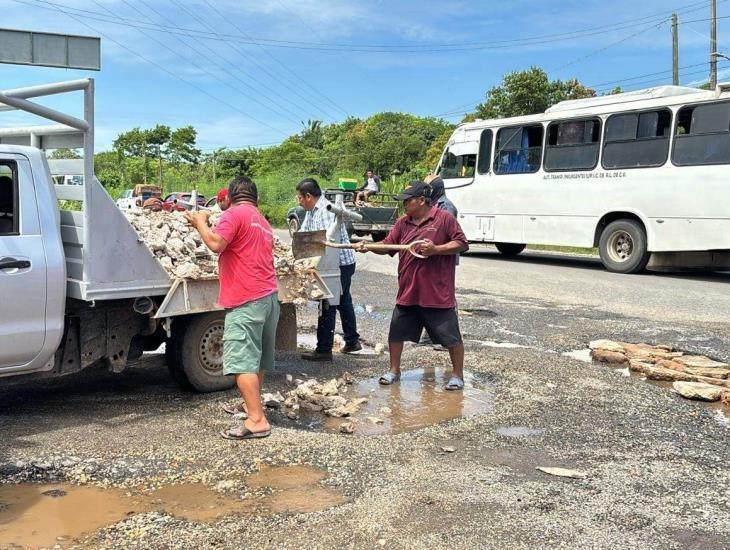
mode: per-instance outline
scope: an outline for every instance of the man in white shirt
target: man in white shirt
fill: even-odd
[[[337,311],[339,310],[344,335],[345,345],[340,352],[351,353],[362,349],[357,330],[356,321],[350,290],[351,280],[356,268],[355,253],[350,249],[340,249],[339,254],[340,263],[341,291],[339,306],[330,306],[327,301],[322,301],[317,330],[317,346],[314,351],[301,354],[303,359],[313,361],[333,361],[332,352]],[[326,208],[330,203],[323,194],[316,180],[307,177],[296,185],[298,202],[307,212],[300,231],[327,230],[335,220],[335,215]],[[343,244],[351,244],[346,229],[342,223],[339,242]]]
[[[374,174],[373,170],[368,169],[366,173],[366,179],[362,187],[359,188],[356,198],[356,203],[367,202],[370,195],[377,194],[380,190],[380,186],[381,182],[380,177]]]

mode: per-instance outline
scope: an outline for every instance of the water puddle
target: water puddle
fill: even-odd
[[[338,432],[343,422],[354,422],[355,434],[368,436],[409,432],[456,418],[472,416],[492,411],[494,397],[491,388],[469,372],[465,372],[465,387],[463,391],[448,391],[444,389],[451,371],[443,368],[426,367],[403,372],[399,383],[388,386],[379,385],[378,378],[366,379],[347,391],[347,398],[360,396],[368,399],[354,418],[332,418],[316,412],[302,411],[302,417],[293,423],[302,428]]]
[[[242,490],[221,493],[201,483],[186,483],[166,486],[152,492],[144,493],[138,490],[129,491],[68,484],[34,484],[0,485],[0,548],[13,547],[47,547],[70,544],[76,539],[135,514],[156,511],[195,522],[207,523],[232,515],[256,514],[303,513],[319,511],[343,504],[347,498],[335,489],[321,485],[327,473],[312,466],[293,466],[267,467],[247,477],[225,481],[235,488],[240,482],[251,489],[272,489],[264,496],[241,498]]]
[[[497,434],[501,436],[515,438],[524,438],[540,436],[544,433],[544,429],[537,429],[521,426],[511,426],[507,427],[501,427],[496,429]]]

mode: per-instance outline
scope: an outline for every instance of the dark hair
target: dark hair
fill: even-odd
[[[245,176],[240,175],[233,178],[230,182],[228,188],[228,195],[231,203],[235,204],[240,201],[246,201],[251,202],[256,205],[258,204],[258,193],[256,184],[249,178]]]
[[[374,173],[374,170],[370,168],[369,168],[365,171],[367,172],[365,173],[370,172]]]
[[[320,197],[322,194],[321,188],[319,186],[318,182],[313,178],[306,178],[297,183],[296,190],[302,195],[309,194],[315,197]]]

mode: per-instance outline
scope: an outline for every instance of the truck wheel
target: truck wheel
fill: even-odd
[[[638,221],[627,219],[621,219],[611,223],[602,231],[599,241],[599,254],[605,268],[611,272],[627,274],[636,273],[645,269],[650,257],[648,250],[646,233],[644,228]]]
[[[184,378],[184,385],[200,392],[209,392],[227,389],[235,384],[234,378],[223,375],[223,342],[224,312],[211,312],[193,316],[190,320],[180,326],[178,331],[173,330],[173,337],[168,343],[173,348],[171,352],[175,367],[171,367],[171,371],[176,379]]]
[[[180,354],[181,350],[181,340],[184,335],[186,322],[185,317],[180,317],[173,320],[172,331],[172,336],[165,342],[165,356],[168,370],[173,380],[185,390],[194,390],[188,381],[182,366],[182,362]]]
[[[371,235],[373,241],[376,242],[382,241],[387,235],[387,232],[377,231],[379,232],[373,232]]]
[[[293,217],[288,220],[288,228],[290,236],[293,237],[295,233],[299,230],[300,225],[299,224],[299,220],[295,217]]]
[[[514,257],[521,253],[525,249],[526,245],[525,244],[511,243],[495,243],[497,250],[503,255],[507,257]]]

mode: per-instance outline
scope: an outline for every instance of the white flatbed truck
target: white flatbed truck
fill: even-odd
[[[0,113],[18,109],[44,118],[56,124],[18,128],[0,128],[0,382],[24,377],[62,375],[104,363],[114,372],[122,371],[129,363],[165,343],[168,367],[176,380],[198,391],[214,391],[230,387],[233,381],[222,375],[222,339],[224,312],[215,306],[218,289],[218,280],[197,281],[173,279],[151,253],[94,175],[94,83],[93,78],[0,91]],[[32,102],[28,99],[70,92],[83,92],[83,119]],[[284,303],[277,338],[278,349],[296,349],[296,312],[293,304]],[[63,147],[83,149],[83,160],[47,160],[44,150]],[[317,277],[325,297],[334,298],[327,287],[333,284],[339,297],[339,272],[334,269]],[[83,174],[83,185],[54,185],[53,175]],[[59,208],[59,201],[72,201],[79,206],[80,210]],[[280,295],[286,301],[286,290],[281,288]]]

